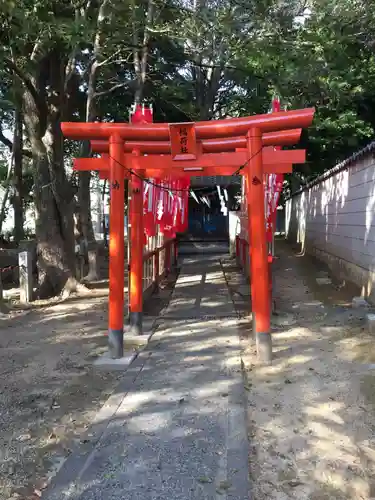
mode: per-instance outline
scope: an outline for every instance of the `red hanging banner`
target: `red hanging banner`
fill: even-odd
[[[173,213],[174,203],[173,184],[173,180],[169,179],[168,185],[167,198],[167,205],[168,209],[165,215],[164,226],[164,233],[166,237],[170,238],[174,238],[175,234],[173,224]]]
[[[153,195],[153,187],[150,183],[144,182],[143,199],[143,214],[144,236],[144,244],[147,245],[147,238],[156,235],[155,211],[152,209]],[[153,112],[152,107],[145,107],[144,105],[136,104],[130,114],[130,122],[134,124],[151,123],[153,122]]]
[[[150,179],[148,183],[145,183],[144,190],[143,208],[144,208],[143,214],[144,218],[144,230],[147,237],[151,237],[156,235],[156,220],[154,206],[155,205],[154,198],[154,194],[155,188],[153,179]]]
[[[269,174],[265,176],[265,201],[266,223],[266,234],[267,242],[271,243],[275,229],[276,221],[277,209],[283,184],[284,176],[283,174]],[[281,110],[279,97],[272,100],[272,112],[278,112]],[[276,145],[275,150],[281,149],[282,148]]]
[[[277,209],[283,185],[283,174],[271,174],[267,176],[267,183],[265,191],[266,197],[266,225],[267,241],[272,243],[272,238],[274,230],[276,219]]]

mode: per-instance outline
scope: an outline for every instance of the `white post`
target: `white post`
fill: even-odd
[[[19,266],[19,273],[20,295],[20,303],[28,303],[32,301],[33,289],[32,261],[32,257],[31,252],[23,251],[18,254]]]

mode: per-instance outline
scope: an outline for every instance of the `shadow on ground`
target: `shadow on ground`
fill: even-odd
[[[92,368],[92,361],[107,350],[107,344],[108,296],[95,289],[93,294],[72,297],[65,301],[27,311],[13,311],[10,316],[1,316],[0,323],[0,498],[8,499],[14,491],[25,498],[36,488],[40,489],[46,482],[49,472],[55,470],[70,453],[72,448],[80,439],[97,410],[111,394],[121,377],[118,373],[101,372]],[[161,283],[160,299],[147,301],[145,308],[145,314],[156,315],[168,304],[176,278],[175,272]]]
[[[332,278],[332,284],[317,285],[316,276],[327,276],[328,270],[308,257],[298,254],[284,242],[278,241],[276,248],[277,258],[274,267],[274,284],[278,316],[273,317],[274,362],[271,367],[261,367],[256,364],[254,348],[249,335],[243,342],[243,357],[246,369],[249,403],[248,413],[249,433],[253,443],[250,465],[254,486],[254,493],[256,500],[275,499],[337,500],[346,499],[369,499],[375,497],[374,402],[375,373],[367,363],[375,361],[373,340],[365,331],[365,311],[350,308],[351,298],[359,292],[352,284],[341,287]],[[240,301],[241,296],[234,294],[234,300]]]

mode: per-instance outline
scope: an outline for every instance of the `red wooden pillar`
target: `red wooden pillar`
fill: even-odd
[[[142,322],[143,324],[143,259],[144,237],[143,214],[143,183],[142,179],[144,172],[137,170],[138,176],[132,175],[129,184],[129,188],[131,199],[129,209],[129,218],[131,227],[130,232],[130,249],[128,253],[130,258],[129,267],[129,325],[130,333],[138,335],[143,333]],[[153,123],[153,115],[152,108],[145,108],[145,105],[136,104],[130,115],[130,121],[132,124]],[[133,155],[140,155],[140,151],[134,150]]]
[[[118,135],[112,135],[109,140],[110,164],[110,209],[109,232],[109,330],[108,335],[109,353],[112,358],[121,358],[123,354],[124,299],[124,193],[124,167],[123,140]]]
[[[251,208],[249,212],[249,238],[251,242],[251,273],[253,322],[256,341],[258,359],[264,363],[269,363],[272,359],[272,342],[270,328],[270,311],[268,270],[268,256],[266,236],[265,219],[264,192],[262,158],[262,140],[261,131],[257,128],[250,128],[247,139],[249,158],[249,164],[247,168],[248,176],[248,185],[249,201],[248,203]]]
[[[143,333],[142,327],[143,305],[143,254],[144,240],[143,217],[143,181],[141,178],[141,171],[136,175],[132,174],[130,182],[131,201],[130,202],[130,221],[131,225],[130,244],[130,278],[129,301],[129,323],[130,333],[138,335]]]

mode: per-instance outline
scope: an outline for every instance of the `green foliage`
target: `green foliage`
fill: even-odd
[[[147,73],[144,92],[145,101],[154,103],[155,120],[172,121],[193,120],[267,112],[273,93],[278,92],[287,109],[315,105],[317,112],[313,127],[303,135],[303,144],[308,150],[308,164],[301,174],[304,178],[316,175],[361,147],[372,138],[375,126],[375,56],[374,51],[375,35],[374,0],[311,0],[307,11],[304,3],[296,0],[281,2],[277,0],[212,0],[193,2],[153,0],[154,15],[152,25],[147,28],[149,35]],[[74,53],[77,81],[69,95],[70,107],[67,118],[84,119],[88,79],[98,33],[98,15],[102,0],[95,0],[85,12],[85,4],[72,0],[56,1],[2,0],[0,7],[0,38],[2,55],[14,59],[21,70],[32,76],[36,62],[57,46],[67,61]],[[134,50],[142,51],[148,2],[144,0],[125,1],[113,0],[106,7],[104,20],[100,29],[100,50],[95,56],[102,65],[96,83],[97,93],[96,110],[98,118],[105,120],[127,121],[135,90]],[[4,125],[11,125],[14,96],[11,70],[3,63],[0,82],[0,119]],[[77,155],[76,145],[66,142],[66,157]],[[120,82],[125,84],[113,92],[105,93]]]
[[[367,143],[373,136],[375,121],[372,111],[374,102],[374,60],[373,45],[375,24],[371,13],[375,2],[354,2],[340,1],[321,0],[312,2],[304,23],[293,26],[280,37],[276,32],[270,37],[262,55],[253,56],[248,60],[252,66],[282,97],[283,102],[288,108],[315,106],[317,111],[313,126],[303,138],[308,150],[310,165],[308,171],[309,177],[318,174],[346,157]]]

